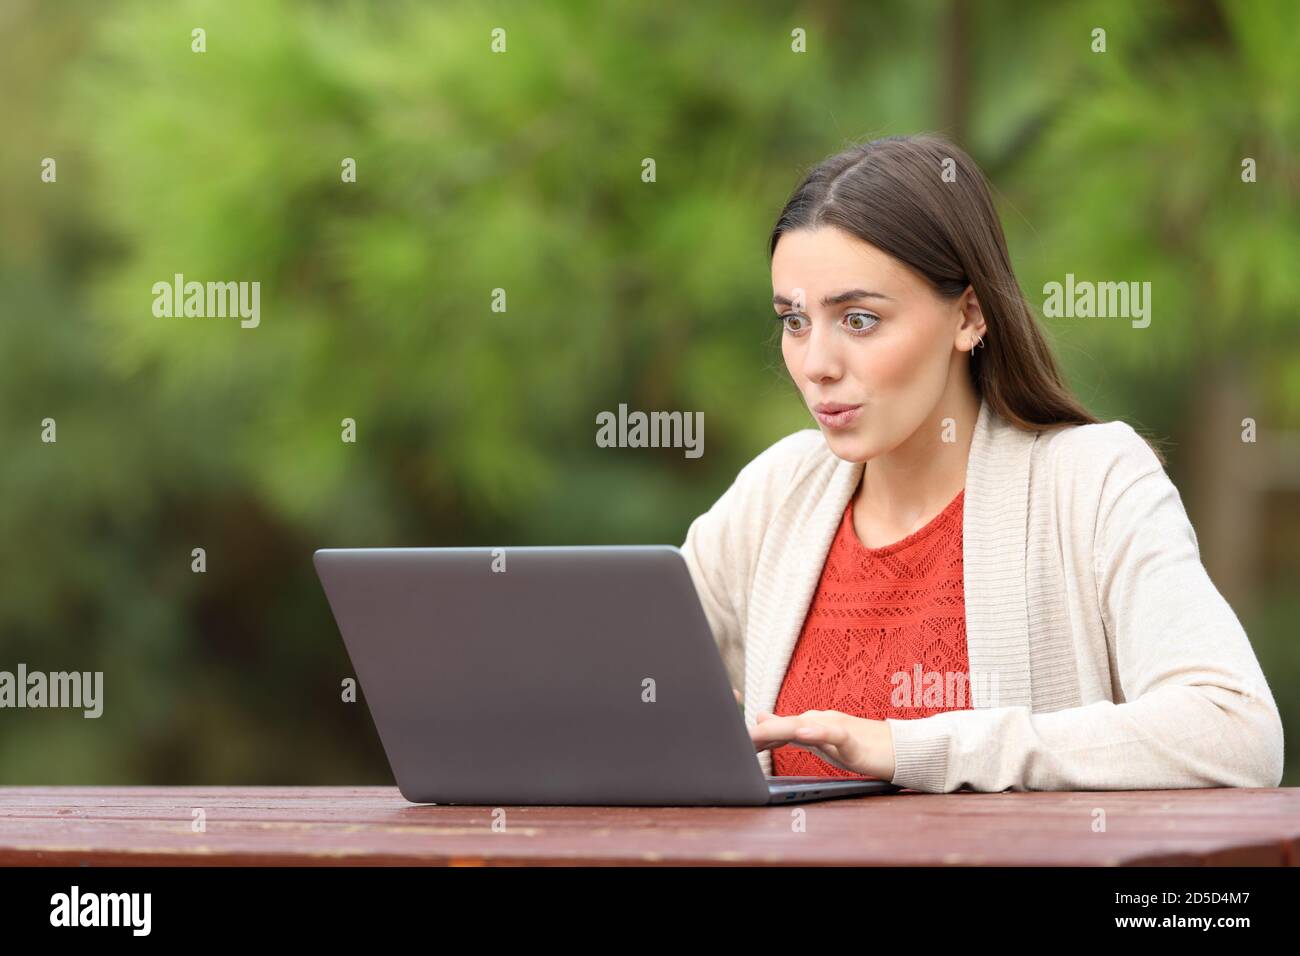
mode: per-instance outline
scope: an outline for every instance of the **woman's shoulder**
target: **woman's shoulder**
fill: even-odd
[[[820,429],[800,429],[775,441],[753,458],[742,468],[737,480],[768,487],[789,487],[802,477],[819,470],[825,470],[839,461],[830,450]]]
[[[1038,442],[1041,451],[1051,455],[1056,461],[1079,467],[1106,468],[1122,463],[1145,470],[1160,466],[1160,462],[1148,441],[1127,422],[1120,420],[1104,422],[1055,426],[1041,433]]]
[[[816,495],[829,483],[839,459],[833,455],[820,431],[816,429],[802,429],[775,440],[740,468],[725,496],[726,500],[751,516],[769,516],[788,504],[791,496]]]
[[[1162,463],[1147,439],[1125,421],[1114,420],[1105,422],[1056,426],[1039,434],[1034,454],[1041,464],[1034,469],[1051,480],[1059,496],[1064,495],[1103,514],[1107,512],[1121,493],[1140,482],[1153,483],[1163,488],[1171,483]]]

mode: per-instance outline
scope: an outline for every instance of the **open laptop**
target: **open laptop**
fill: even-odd
[[[900,788],[883,779],[764,776],[683,557],[675,546],[369,549],[316,550],[313,560],[402,796],[414,803],[491,805],[761,805],[897,792]]]

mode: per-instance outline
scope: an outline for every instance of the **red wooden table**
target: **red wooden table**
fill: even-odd
[[[491,807],[411,805],[392,787],[0,787],[0,865],[530,865],[956,865],[960,866],[1295,865],[1300,861],[1300,788],[944,794],[901,793],[790,806],[751,808]],[[194,832],[195,809],[203,810],[204,831]]]

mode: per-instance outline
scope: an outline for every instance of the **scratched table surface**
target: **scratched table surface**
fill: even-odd
[[[1295,865],[1300,861],[1300,788],[925,794],[910,792],[793,805],[754,808],[413,805],[389,787],[0,787],[0,865],[807,865],[956,866]]]

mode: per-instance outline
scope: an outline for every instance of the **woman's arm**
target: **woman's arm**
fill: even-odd
[[[744,689],[744,653],[748,591],[764,534],[766,517],[775,511],[775,503],[786,491],[802,460],[825,442],[818,431],[808,429],[788,435],[767,448],[742,468],[734,481],[709,510],[692,521],[681,549],[709,624],[734,687]]]
[[[935,792],[959,790],[1147,789],[1205,787],[1275,787],[1283,775],[1283,730],[1276,704],[1239,619],[1212,583],[1201,561],[1195,535],[1175,487],[1144,443],[1125,452],[1122,463],[1109,471],[1093,552],[1100,609],[1115,649],[1115,666],[1125,702],[1099,701],[1067,710],[1033,714],[1024,706],[955,711],[913,721],[889,719],[895,742],[895,784]]]
[[[733,688],[743,687],[744,667],[743,630],[738,600],[728,565],[730,558],[740,553],[738,539],[740,530],[734,518],[736,511],[736,499],[741,496],[738,478],[710,509],[691,523],[681,549],[711,631],[717,644]]]

